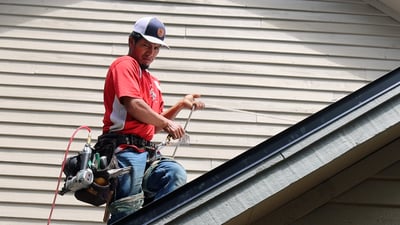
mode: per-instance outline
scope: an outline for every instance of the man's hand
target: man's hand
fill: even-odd
[[[183,102],[184,108],[188,109],[192,109],[193,106],[194,108],[194,110],[198,110],[203,109],[205,108],[205,104],[201,101],[200,101],[196,98],[200,98],[201,95],[199,94],[189,94],[184,97]]]
[[[176,116],[182,109],[197,110],[203,109],[205,108],[205,104],[197,99],[198,98],[200,97],[200,94],[188,94],[182,99],[169,109],[163,112],[162,116],[169,120],[167,126],[161,127],[157,127],[157,133],[161,128],[165,131],[174,139],[179,139],[185,135],[185,130],[178,124],[172,121]]]
[[[185,135],[185,131],[183,127],[179,124],[176,123],[171,120],[169,120],[167,126],[162,129],[167,132],[173,139],[179,139]]]

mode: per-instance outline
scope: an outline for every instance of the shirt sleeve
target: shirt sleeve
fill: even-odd
[[[124,60],[115,65],[113,69],[113,80],[115,89],[115,93],[119,100],[123,97],[128,97],[141,98],[140,88],[139,84],[140,78],[140,70],[139,66],[136,61],[132,60]]]

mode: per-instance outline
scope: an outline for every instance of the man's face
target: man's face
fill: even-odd
[[[147,69],[156,57],[158,54],[161,47],[161,45],[152,43],[143,38],[136,42],[133,38],[129,38],[129,46],[130,48],[129,55],[138,61],[142,69]]]

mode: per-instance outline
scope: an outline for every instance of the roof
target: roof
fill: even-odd
[[[367,148],[361,151],[357,147],[399,125],[398,121],[390,112],[398,113],[398,104],[392,103],[397,100],[400,89],[400,67],[320,111],[225,163],[192,181],[173,192],[115,223],[119,225],[136,224],[156,224],[177,223],[182,224],[189,221],[193,224],[199,224],[206,219],[213,224],[225,223],[235,217],[253,208],[258,204],[313,173],[326,167],[334,162],[341,162],[331,168],[331,174],[337,173],[345,167],[364,157],[376,148]],[[398,137],[397,132],[389,132],[396,136],[386,135],[382,145]],[[355,151],[350,160],[348,156],[344,162],[342,156]],[[363,130],[362,136],[358,128]],[[319,182],[327,177],[321,177]],[[366,130],[364,126],[369,126]],[[222,204],[224,209],[220,208]]]

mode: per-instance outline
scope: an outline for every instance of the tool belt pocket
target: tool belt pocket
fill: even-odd
[[[101,177],[95,178],[95,181],[91,184],[89,188],[79,190],[74,193],[75,198],[83,202],[85,202],[95,206],[99,206],[105,204],[111,197],[112,196],[113,184],[107,180]]]
[[[109,170],[118,168],[118,163],[114,151],[118,144],[115,138],[108,136],[101,135],[98,139],[94,147],[93,155],[95,155],[94,160],[93,159],[95,165],[93,171],[93,181],[88,188],[83,189],[79,190],[74,193],[75,198],[83,202],[88,203],[95,206],[99,206],[108,202],[113,194],[115,188],[118,180],[114,178],[110,178],[108,171]]]
[[[118,179],[110,177],[108,170],[113,169],[118,167],[117,160],[115,156],[111,156],[111,161],[104,169],[100,170],[95,170],[93,174],[94,179],[88,188],[79,190],[74,193],[75,198],[83,202],[85,202],[95,206],[99,206],[105,204],[110,200],[112,196],[118,181]]]
[[[99,154],[101,156],[105,156],[107,160],[106,161],[111,163],[113,158],[115,149],[117,148],[119,144],[117,140],[114,135],[106,134],[99,136],[97,141],[94,147],[94,152]],[[102,166],[108,167],[108,162],[107,164]]]

